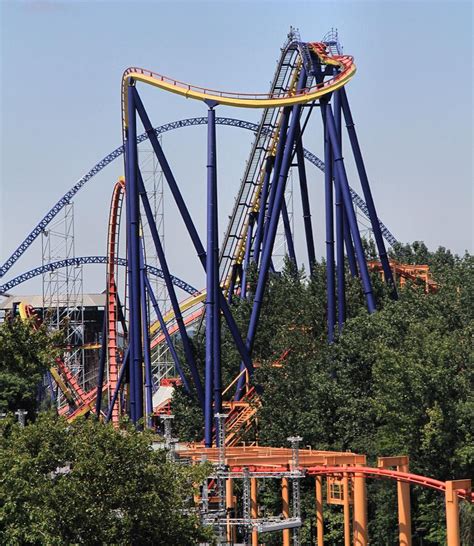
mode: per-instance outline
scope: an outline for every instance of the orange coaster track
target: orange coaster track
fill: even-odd
[[[118,358],[117,335],[118,309],[117,279],[116,272],[116,258],[118,257],[119,245],[119,238],[120,218],[123,199],[125,192],[125,179],[121,176],[116,183],[113,191],[110,208],[108,228],[107,255],[107,307],[106,311],[107,315],[107,353],[109,384],[109,399],[111,399],[116,387],[118,378]],[[118,425],[119,417],[120,413],[119,400],[113,406],[111,419],[114,425]]]
[[[79,384],[76,377],[60,357],[55,359],[56,366],[50,368],[50,373],[67,400],[68,404],[58,409],[58,413],[65,416],[70,422],[76,418],[92,410],[93,403],[96,397],[96,388],[95,388],[86,393]],[[19,308],[20,317],[24,320],[31,320],[34,329],[38,329],[43,323],[31,305],[20,303]]]

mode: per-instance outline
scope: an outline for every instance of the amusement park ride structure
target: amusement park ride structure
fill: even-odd
[[[204,442],[198,445],[176,445],[170,433],[171,416],[165,414],[166,400],[159,406],[166,425],[165,443],[171,454],[184,460],[201,461],[204,457],[215,463],[215,471],[204,483],[198,502],[204,522],[215,527],[222,543],[235,543],[237,527],[246,543],[257,544],[259,532],[282,531],[283,544],[298,543],[301,524],[299,482],[314,476],[318,546],[324,543],[322,477],[328,478],[327,503],[343,505],[345,544],[368,545],[366,478],[391,479],[397,481],[400,544],[411,545],[410,483],[445,492],[448,545],[459,545],[458,500],[472,500],[469,481],[442,482],[409,473],[407,457],[380,458],[378,468],[367,467],[364,455],[298,449],[299,437],[290,438],[291,449],[241,445],[241,436],[258,411],[259,399],[251,381],[255,366],[251,355],[261,316],[263,297],[270,273],[274,271],[274,251],[279,223],[283,225],[289,259],[296,263],[291,217],[284,195],[291,168],[297,169],[308,265],[312,272],[316,257],[305,159],[324,172],[327,303],[327,336],[330,344],[345,322],[345,260],[351,276],[359,277],[369,314],[377,309],[369,270],[379,271],[396,300],[398,279],[416,280],[421,277],[427,291],[437,290],[427,271],[389,261],[385,244],[397,242],[377,215],[345,87],[357,71],[353,59],[341,52],[336,33],[330,33],[320,42],[303,42],[293,30],[285,43],[269,93],[248,94],[219,91],[198,87],[140,68],[127,68],[122,79],[123,145],[101,161],[59,201],[0,269],[2,277],[89,179],[117,157],[124,155],[125,177],[116,182],[111,203],[106,256],[68,257],[25,273],[0,286],[0,294],[34,276],[89,262],[107,265],[107,298],[97,388],[85,393],[67,362],[59,359],[50,371],[67,401],[59,410],[70,419],[91,411],[116,425],[125,412],[137,426],[150,425],[157,410],[152,355],[166,347],[179,377],[167,383],[179,383],[201,405],[204,422]],[[149,139],[155,161],[177,207],[205,274],[205,290],[199,291],[171,274],[157,217],[139,161],[138,144]],[[159,135],[171,129],[207,123],[207,225],[204,245],[188,210],[185,198],[163,151]],[[255,138],[225,235],[219,242],[216,124],[241,127],[255,132]],[[138,84],[146,84],[206,104],[207,115],[154,128],[138,91]],[[281,479],[282,515],[277,518],[259,518],[258,480]],[[221,323],[225,320],[241,361],[231,385],[221,385]],[[324,139],[324,163],[303,146],[303,138],[314,115],[322,120]],[[349,185],[341,144],[344,124],[355,163],[363,194],[363,200]],[[217,118],[216,111],[220,105],[264,110],[259,125],[230,118]],[[379,261],[367,262],[355,208],[365,214],[375,241]],[[252,307],[245,338],[236,323],[232,308],[236,298],[249,298]],[[190,327],[198,328],[204,323],[205,347],[205,371],[199,368],[192,346]],[[123,204],[125,209],[126,259],[119,257],[120,216]],[[233,485],[235,480],[242,480],[242,517],[236,517],[237,504]],[[169,307],[167,311],[152,279],[153,273],[162,279]],[[248,293],[247,277],[250,265],[258,272],[253,295]],[[126,266],[126,293],[120,293],[118,266]],[[33,310],[25,306],[19,308],[23,317],[34,316]],[[176,287],[188,292],[189,297],[180,303]],[[183,355],[174,347],[178,333]],[[138,120],[146,131],[138,136]],[[285,358],[283,354],[275,365],[281,365]]]

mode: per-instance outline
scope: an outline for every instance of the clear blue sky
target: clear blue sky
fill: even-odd
[[[2,263],[57,199],[96,162],[121,143],[120,82],[123,69],[131,65],[149,68],[185,81],[230,90],[265,92],[273,75],[280,48],[291,25],[298,27],[304,40],[318,40],[332,27],[337,27],[346,53],[354,55],[358,70],[348,92],[380,217],[400,241],[424,240],[431,249],[443,244],[459,254],[472,249],[472,2],[264,2],[178,2],[34,2],[1,1],[1,224],[0,259]],[[107,213],[112,186],[124,166],[118,161],[86,186],[76,199],[76,255],[105,254]],[[167,135],[163,143],[200,230],[204,235],[205,129],[194,128]],[[242,174],[252,135],[224,128],[218,130],[220,203],[222,230]],[[196,262],[184,258],[192,252],[168,199],[166,229],[168,254],[173,272],[200,287],[205,282]],[[145,88],[141,93],[155,125],[191,116],[205,115],[205,105]],[[311,196],[315,205],[317,253],[322,254],[321,174],[311,169]],[[36,243],[11,271],[8,278],[42,262],[40,243]],[[103,270],[86,270],[86,290],[102,290]],[[218,114],[257,121],[260,113],[219,107]],[[322,147],[316,127],[304,144],[322,157]],[[40,291],[39,279],[17,289],[18,294]],[[298,262],[305,260],[300,240]]]

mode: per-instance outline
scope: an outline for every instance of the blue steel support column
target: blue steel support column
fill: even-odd
[[[249,213],[248,229],[246,243],[244,261],[242,269],[241,286],[241,293],[240,295],[241,299],[246,299],[247,295],[247,276],[248,268],[250,264],[250,259],[252,240],[255,217],[253,212]]]
[[[296,266],[297,264],[295,251],[289,216],[288,212],[285,197],[282,203],[281,213],[283,221],[286,241],[287,245],[288,252],[288,256],[292,263]]]
[[[205,365],[205,409],[204,413],[205,421],[205,447],[212,447],[213,409],[213,399],[215,394],[215,402],[217,406],[220,395],[219,385],[214,382],[220,383],[220,332],[215,329],[219,326],[219,316],[218,287],[219,280],[218,273],[217,230],[217,189],[216,166],[216,137],[214,104],[210,104],[208,112],[208,149],[207,172],[207,241],[206,264],[206,335],[205,344],[206,348]],[[215,412],[219,411],[216,406]]]
[[[134,96],[134,85],[130,80],[128,94],[128,117],[127,138],[128,142],[127,151],[127,191],[126,198],[129,202],[129,239],[128,244],[129,248],[130,270],[129,298],[130,304],[130,331],[129,342],[131,347],[130,362],[130,370],[131,384],[133,376],[133,388],[130,389],[135,403],[134,414],[132,419],[135,424],[143,417],[142,364],[140,291],[140,275],[139,242],[140,231],[139,218],[139,206],[137,180],[137,171],[136,114]]]
[[[146,426],[151,429],[152,423],[151,417],[153,413],[153,403],[152,399],[153,395],[153,386],[151,362],[151,355],[149,329],[149,318],[146,294],[145,278],[146,274],[144,254],[143,243],[143,239],[140,237],[140,287],[141,301],[142,323],[143,349],[145,376],[145,410]]]
[[[277,188],[278,177],[280,170],[281,163],[287,137],[290,112],[292,111],[290,107],[283,108],[283,111],[281,117],[279,136],[275,158],[273,169],[273,174],[272,181],[270,186],[267,206],[265,214],[265,220],[263,228],[263,235],[262,246],[264,246],[267,238],[270,220],[272,215]]]
[[[126,352],[125,352],[121,368],[119,374],[116,386],[110,402],[105,421],[107,424],[110,420],[112,415],[113,408],[117,400],[118,394],[120,390],[122,384],[124,380],[125,374],[129,365],[129,360],[130,348],[127,348]]]
[[[336,169],[334,169],[335,181],[335,200],[336,222],[336,255],[337,295],[337,307],[338,311],[337,315],[339,331],[341,331],[346,318],[345,293],[345,270],[344,247],[344,207],[342,197],[341,184],[336,182],[338,174]],[[334,101],[334,113],[335,125],[337,133],[339,147],[342,152],[342,144],[341,101],[339,91],[335,91],[333,95]]]
[[[186,392],[190,395],[191,391],[188,382],[183,371],[175,348],[165,322],[154,293],[148,278],[145,272],[144,279],[147,293],[150,298],[153,307],[157,316],[160,326],[173,359],[177,371],[183,383]]]
[[[299,126],[298,131],[298,137],[296,145],[296,152],[300,189],[302,205],[304,226],[310,272],[312,275],[316,261],[314,241],[308,192],[306,170],[304,160],[304,151],[301,137],[300,139],[301,129]]]
[[[210,151],[214,150],[212,166],[213,176],[213,200],[215,204],[214,211],[214,225],[213,229],[214,251],[213,265],[214,273],[214,300],[215,304],[214,308],[213,343],[213,356],[214,360],[213,365],[214,409],[214,417],[216,413],[222,413],[222,382],[221,359],[221,301],[227,306],[226,301],[221,289],[220,284],[219,253],[218,226],[218,203],[217,180],[217,152],[215,111],[212,109],[212,119],[208,118],[208,132],[209,130],[209,121],[212,121],[212,127],[213,127]],[[217,418],[215,421],[215,430],[217,431],[219,424]],[[216,445],[218,445],[218,436],[216,431]]]
[[[273,182],[276,186],[275,197],[269,222],[268,232],[265,238],[262,253],[262,259],[249,325],[247,336],[247,348],[251,354],[252,351],[259,319],[263,302],[263,298],[276,234],[282,205],[284,198],[286,182],[292,159],[294,145],[301,112],[301,105],[295,105],[292,109],[291,122],[289,127],[282,158],[278,171],[274,171],[274,178]],[[236,400],[240,400],[242,393],[245,380],[244,374],[242,374],[238,382],[235,397]],[[297,88],[297,92],[304,88],[306,81],[306,76],[305,69],[302,68]],[[250,373],[254,370],[249,370]]]
[[[129,241],[131,240],[130,229],[130,200],[126,197],[125,201],[126,213],[126,237],[127,243],[126,247],[127,261],[127,286],[130,287],[132,283],[131,270],[131,264],[130,251],[131,249]],[[131,366],[128,366],[127,376],[128,382],[128,413],[131,420],[133,423],[135,420],[135,383],[133,375],[130,371]],[[128,156],[129,158],[128,150],[129,142],[127,138],[125,142],[125,160],[126,164],[125,167],[126,177],[128,178],[129,163]],[[127,329],[126,337],[128,342],[127,355],[131,359],[133,351],[133,345],[130,340],[131,338],[130,333]],[[130,297],[130,293],[128,291],[128,297]]]
[[[261,249],[261,245],[263,237],[264,231],[265,219],[269,186],[271,173],[275,160],[275,156],[269,156],[266,158],[264,179],[259,200],[259,207],[256,232],[255,234],[254,247],[253,262],[258,266]]]
[[[347,213],[343,207],[344,225],[344,236],[347,256],[349,267],[350,272],[352,277],[358,277],[358,272],[356,259],[352,239],[348,225]]]
[[[227,300],[228,304],[232,304],[232,298],[234,294],[235,287],[238,271],[238,264],[233,263],[232,267],[230,284],[228,289]]]
[[[326,102],[321,102],[324,124],[324,151],[325,173],[325,215],[326,237],[326,267],[327,289],[327,314],[328,336],[328,342],[332,343],[334,339],[334,331],[336,319],[335,277],[334,242],[334,220],[333,197],[333,167],[332,152],[325,112],[325,106]]]
[[[103,379],[104,381],[106,359],[107,351],[107,344],[106,340],[107,334],[107,315],[106,310],[104,310],[103,325],[102,331],[101,346],[98,375],[97,388],[95,411],[97,419],[99,419],[101,410],[102,401]]]
[[[332,148],[333,150],[335,167],[337,171],[336,181],[341,187],[344,206],[347,212],[348,220],[355,247],[364,293],[366,300],[369,313],[375,312],[376,307],[366,260],[354,210],[352,207],[352,203],[347,176],[338,140],[337,132],[331,106],[327,103],[325,106],[325,116]]]
[[[119,294],[117,292],[117,302],[118,318],[121,324],[125,338],[126,337],[128,336],[128,329],[123,310],[123,307],[120,300]]]
[[[355,127],[346,93],[343,87],[340,92],[342,105],[348,133],[357,168],[369,214],[372,227],[387,284],[392,288],[392,295],[396,300],[398,297],[396,287],[391,269],[375,207],[375,205],[369,183],[367,174],[361,152]]]
[[[138,171],[138,175],[140,194],[150,230],[167,289],[170,300],[182,340],[183,347],[193,380],[200,405],[204,409],[204,393],[191,346],[179,305],[178,301],[167,262],[154,219],[153,214],[143,182],[140,171]]]
[[[136,107],[144,127],[167,182],[192,241],[198,256],[204,269],[206,269],[206,253],[200,239],[172,172],[159,142],[156,134],[137,91],[133,88],[136,103]],[[220,305],[226,321],[237,348],[247,368],[251,369],[252,366],[250,357],[225,298],[220,290],[219,295]]]

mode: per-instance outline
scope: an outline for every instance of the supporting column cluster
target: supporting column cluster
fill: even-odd
[[[124,381],[128,383],[128,410],[133,423],[139,423],[145,415],[150,426],[153,409],[153,382],[151,367],[148,300],[150,301],[186,392],[197,399],[204,413],[204,434],[206,447],[213,444],[216,429],[214,415],[222,412],[221,343],[221,316],[226,322],[241,359],[241,372],[234,397],[237,402],[244,394],[244,384],[254,371],[251,357],[260,319],[268,277],[273,268],[272,255],[279,222],[283,219],[290,258],[297,267],[296,252],[285,203],[285,190],[290,168],[298,167],[304,228],[309,269],[313,274],[316,258],[308,183],[304,160],[303,135],[314,104],[310,105],[306,122],[300,123],[304,107],[300,104],[282,108],[272,141],[272,148],[261,166],[258,206],[247,212],[244,250],[232,268],[228,297],[224,296],[220,283],[219,266],[216,113],[217,102],[207,102],[207,211],[206,247],[202,243],[177,183],[133,81],[130,80],[127,90],[127,124],[125,131],[126,204],[129,314],[129,348],[121,370],[120,388]],[[385,276],[395,297],[396,293],[389,263],[345,89],[341,88],[318,102],[324,126],[327,305],[328,341],[333,342],[337,325],[340,332],[346,319],[345,286],[346,254],[351,275],[360,277],[369,313],[375,312],[376,306],[362,241],[352,201],[342,150],[342,127],[344,118]],[[206,344],[204,369],[200,369],[189,336],[137,161],[137,113],[144,127],[206,276],[205,322]],[[169,296],[171,306],[183,348],[184,358],[180,359],[148,279],[141,241],[140,213],[141,207],[146,217]],[[239,278],[240,297],[253,299],[245,342],[242,337],[231,311],[233,290]],[[255,264],[257,271],[255,294],[247,294],[248,269],[251,263]],[[305,67],[301,66],[294,81],[296,94],[304,89],[308,80]],[[326,75],[334,75],[327,72],[316,75],[317,83],[323,83]],[[101,407],[101,396],[98,391],[97,409]]]

